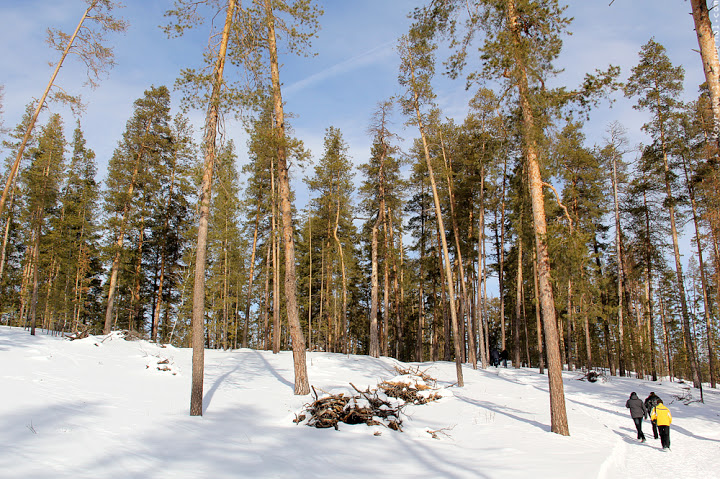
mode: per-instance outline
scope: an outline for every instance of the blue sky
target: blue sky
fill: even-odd
[[[376,103],[398,92],[396,40],[408,27],[407,13],[422,2],[409,0],[326,0],[321,2],[326,14],[321,19],[322,30],[312,46],[316,56],[299,58],[284,57],[281,74],[285,87],[284,96],[297,136],[303,139],[316,157],[322,154],[322,137],[327,126],[341,128],[356,163],[365,162],[371,141],[365,131]],[[162,13],[173,5],[167,0],[127,0],[120,14],[130,22],[128,33],[110,37],[115,49],[117,66],[95,91],[82,87],[84,69],[72,58],[61,71],[57,82],[71,92],[81,93],[89,106],[82,120],[90,146],[96,150],[101,167],[113,151],[131,111],[133,102],[151,85],[172,85],[181,68],[198,65],[207,37],[207,25],[180,39],[167,39],[157,26],[166,22]],[[575,18],[557,66],[566,69],[557,81],[573,86],[579,83],[584,73],[611,63],[622,67],[624,79],[636,62],[638,49],[652,36],[667,47],[671,61],[686,68],[686,93],[692,98],[703,79],[689,2],[674,0],[616,0],[611,7],[608,0],[574,0],[566,12]],[[67,31],[74,27],[85,4],[79,0],[3,0],[0,4],[0,84],[5,86],[3,121],[7,128],[17,124],[27,102],[41,94],[51,72],[47,62],[56,59],[56,54],[44,43],[46,27],[59,27]],[[594,114],[588,137],[595,138],[605,122],[618,120],[624,123],[634,138],[643,139],[636,131],[645,120],[642,114],[631,109],[631,102],[619,96],[611,111],[604,108]],[[438,101],[445,115],[460,120],[464,117],[468,96],[462,80],[451,81],[438,74],[436,81]],[[227,125],[229,137],[241,138],[241,127],[231,122]],[[412,129],[404,130],[401,119],[396,123],[402,137],[416,136]],[[199,111],[193,117],[197,126],[202,115]],[[66,121],[71,129],[72,119],[67,115]]]
[[[281,73],[286,104],[296,136],[305,142],[315,158],[321,157],[325,129],[333,125],[342,131],[355,165],[367,161],[371,140],[366,132],[370,117],[378,102],[398,93],[397,76],[398,59],[394,47],[399,36],[406,32],[409,22],[406,15],[424,2],[413,0],[325,0],[320,2],[325,12],[319,37],[312,42],[315,56],[295,58],[284,55]],[[100,179],[104,178],[106,165],[132,111],[132,103],[151,85],[172,85],[181,68],[198,66],[207,41],[208,27],[204,26],[180,39],[167,39],[158,26],[165,23],[164,12],[173,5],[170,0],[125,0],[126,7],[118,12],[131,24],[127,33],[109,37],[115,49],[117,66],[95,91],[83,86],[84,68],[71,58],[60,72],[57,83],[72,93],[81,93],[88,106],[82,121],[89,146],[97,152]],[[565,69],[556,82],[572,87],[579,84],[585,73],[612,64],[622,67],[622,79],[626,79],[638,59],[639,48],[652,37],[666,47],[671,61],[684,66],[686,73],[686,99],[695,98],[699,83],[704,82],[689,2],[681,0],[617,0],[610,6],[610,0],[573,0],[566,13],[575,18],[556,66]],[[68,32],[74,28],[86,3],[80,0],[1,0],[0,5],[0,85],[5,85],[3,123],[10,129],[19,122],[26,103],[41,94],[52,72],[47,62],[58,58],[45,42],[45,28],[58,27]],[[608,123],[616,119],[625,125],[632,143],[645,141],[639,127],[647,120],[645,115],[632,109],[632,102],[618,93],[612,109],[605,105],[592,114],[586,132],[590,142],[601,142]],[[465,91],[463,80],[452,81],[442,76],[440,66],[434,86],[444,115],[462,121],[471,92]],[[241,163],[245,158],[244,137],[241,124],[227,121],[227,136],[235,140]],[[297,169],[291,170],[301,209],[308,198],[301,179],[306,173]],[[410,140],[417,132],[403,126],[404,121],[399,117],[394,125],[401,136]],[[202,125],[202,111],[190,115],[197,129]],[[67,137],[75,121],[65,114]]]

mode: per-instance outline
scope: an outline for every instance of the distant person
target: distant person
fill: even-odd
[[[494,348],[492,348],[490,353],[491,361],[491,365],[497,368],[499,365],[500,360],[500,356],[498,350]]]
[[[642,400],[638,398],[636,392],[632,392],[626,403],[626,408],[629,408],[631,416],[635,424],[637,431],[637,439],[642,442],[646,442],[646,439],[642,431],[642,421],[648,414],[644,404]]]
[[[651,420],[656,422],[663,450],[670,450],[670,425],[672,421],[672,417],[669,409],[665,406],[659,397],[657,404],[650,414]]]
[[[507,364],[509,356],[508,350],[504,349],[503,350],[500,354],[500,358],[502,361],[503,367],[506,368],[507,368]]]
[[[654,392],[651,392],[649,396],[646,398],[644,403],[646,411],[651,412],[661,400]],[[654,439],[658,440],[658,433],[657,424],[656,420],[651,420],[652,427]]]

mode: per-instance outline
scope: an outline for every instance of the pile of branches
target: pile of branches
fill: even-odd
[[[682,386],[683,392],[682,394],[672,394],[673,400],[669,403],[671,404],[676,401],[681,401],[684,405],[688,405],[695,402],[703,402],[703,400],[694,398],[691,391],[691,387],[687,386]]]
[[[594,383],[598,381],[602,382],[606,382],[607,380],[606,376],[602,373],[598,373],[597,371],[591,370],[581,377],[577,378],[579,380],[586,380],[589,382]]]
[[[426,383],[435,384],[435,380],[427,375],[418,371],[396,369],[401,375],[392,380],[380,383],[377,388],[361,390],[350,383],[355,392],[345,391],[339,393],[319,395],[313,386],[314,402],[305,405],[304,414],[296,415],[295,424],[303,423],[316,428],[338,428],[339,423],[354,424],[365,424],[369,426],[381,425],[393,430],[402,431],[402,410],[408,404],[422,404],[439,399],[442,395]]]
[[[410,403],[420,405],[440,399],[443,396],[435,390],[436,380],[417,368],[415,369],[403,369],[396,367],[396,370],[401,377],[393,380],[381,382],[378,386],[387,396],[403,400],[406,403]]]
[[[63,336],[67,339],[71,341],[81,339],[87,338],[89,335],[89,327],[88,327],[81,331],[78,331],[69,334],[64,332]]]
[[[308,414],[307,425],[318,428],[327,428],[334,427],[337,431],[339,422],[350,424],[382,425],[394,430],[401,431],[402,421],[399,415],[404,404],[396,401],[390,400],[378,390],[370,391],[369,387],[363,392],[352,386],[358,394],[349,394],[345,392],[334,394],[325,394],[320,397],[313,386],[312,390],[316,400],[306,406],[307,415],[303,414],[297,416],[294,422],[299,423],[305,421]]]

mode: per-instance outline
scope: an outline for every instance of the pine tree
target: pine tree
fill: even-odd
[[[394,144],[395,136],[390,130],[390,117],[392,110],[392,104],[389,100],[379,103],[371,121],[369,132],[374,136],[370,161],[359,168],[365,178],[360,188],[360,192],[365,201],[362,203],[364,211],[371,218],[365,228],[371,231],[371,295],[369,337],[369,355],[378,358],[381,352],[380,337],[378,326],[379,300],[379,278],[378,273],[380,262],[380,230],[383,229],[383,238],[389,237],[387,216],[390,211],[399,211],[401,207],[401,192],[403,185],[400,175],[400,162],[397,156],[398,148]],[[384,252],[383,264],[390,262],[389,251],[385,247]],[[386,341],[387,323],[383,329],[383,340]],[[422,322],[419,326],[419,337],[422,337]],[[383,320],[387,319],[389,311],[384,311]],[[422,303],[420,309],[420,318],[424,315]],[[419,295],[422,297],[422,277]]]
[[[315,167],[313,176],[306,180],[311,192],[317,195],[312,201],[311,214],[318,230],[322,232],[320,237],[325,247],[325,280],[329,282],[334,277],[341,277],[340,291],[330,293],[335,297],[340,296],[341,309],[339,319],[330,311],[326,311],[328,322],[328,351],[347,351],[347,342],[348,320],[347,316],[348,300],[347,269],[349,264],[354,261],[350,254],[354,241],[355,233],[352,221],[353,215],[351,200],[354,189],[352,185],[352,165],[347,151],[348,147],[339,129],[330,126],[326,131],[324,142],[324,153]]]
[[[229,349],[237,333],[234,329],[235,318],[230,317],[232,311],[237,308],[233,291],[239,277],[244,276],[244,265],[241,261],[241,237],[239,223],[240,211],[239,188],[239,179],[236,167],[236,156],[233,142],[229,142],[219,150],[214,182],[216,186],[211,204],[208,239],[208,268],[209,276],[206,288],[208,296],[216,299],[210,303],[215,306],[210,307],[208,316],[214,327],[215,335],[214,348]]]
[[[291,197],[289,181],[286,127],[280,77],[276,29],[287,35],[285,40],[293,51],[300,51],[315,34],[317,27],[317,18],[322,12],[313,5],[310,0],[297,0],[292,3],[288,1],[256,0],[260,7],[264,7],[264,24],[266,31],[266,46],[269,58],[269,66],[274,116],[273,132],[275,136],[276,146],[279,195],[283,229],[282,233],[285,261],[285,289],[286,309],[292,342],[295,376],[295,395],[305,395],[310,393],[305,356],[305,340],[300,326],[297,299],[297,285]],[[287,14],[295,25],[280,18],[281,13]]]
[[[31,243],[28,248],[29,254],[26,259],[31,263],[31,273],[32,291],[30,301],[30,322],[31,334],[35,335],[39,298],[41,261],[46,282],[49,282],[54,275],[55,263],[55,251],[53,246],[47,244],[46,232],[50,215],[56,210],[64,173],[65,151],[66,142],[64,137],[60,116],[53,113],[38,137],[38,143],[31,153],[32,157],[30,164],[23,174],[25,205]],[[41,245],[47,246],[41,249]]]
[[[88,69],[88,83],[92,86],[96,86],[98,78],[114,65],[112,48],[104,46],[105,35],[109,32],[124,32],[127,27],[125,22],[112,16],[112,10],[117,7],[116,2],[109,0],[88,0],[88,6],[83,13],[77,26],[73,33],[69,35],[57,29],[48,29],[48,43],[61,53],[47,86],[38,102],[27,126],[25,133],[18,147],[15,160],[10,169],[6,180],[6,184],[0,200],[0,214],[3,212],[9,191],[19,167],[25,149],[30,138],[36,121],[55,83],[56,78],[68,54],[73,53],[79,56]],[[73,104],[78,104],[80,99],[71,97],[61,90],[54,95],[55,99]]]
[[[70,329],[76,331],[93,327],[99,318],[94,316],[97,298],[93,297],[93,286],[99,283],[102,270],[100,261],[99,234],[99,186],[96,180],[97,169],[94,151],[88,148],[78,121],[71,146],[72,154],[69,165],[67,182],[62,192],[60,215],[56,217],[51,235],[52,242],[57,245],[58,277],[57,281],[58,311],[63,317],[64,321],[62,330]]]
[[[151,87],[143,97],[135,101],[133,116],[128,120],[124,134],[109,163],[104,202],[105,213],[109,218],[106,224],[113,242],[109,252],[112,258],[112,264],[108,281],[107,302],[104,326],[104,333],[109,335],[113,322],[113,311],[122,264],[123,256],[128,254],[124,242],[133,232],[137,241],[142,243],[144,237],[148,198],[157,192],[155,188],[159,164],[163,156],[170,154],[171,148],[170,113],[170,96],[167,87]],[[135,266],[142,258],[142,247],[135,249]],[[130,288],[137,288],[140,271],[136,271],[135,276],[136,285]],[[127,321],[132,322],[132,315]]]
[[[676,215],[676,200],[673,191],[673,178],[675,174],[670,165],[670,148],[672,123],[680,105],[677,97],[681,93],[684,74],[682,67],[673,66],[666,54],[663,46],[652,39],[641,48],[639,64],[632,69],[632,74],[625,87],[625,94],[629,97],[639,97],[635,108],[648,111],[652,114],[651,121],[642,127],[653,137],[657,151],[658,160],[662,162],[667,208],[669,213],[678,289],[680,296],[681,308],[687,346],[688,362],[690,366],[694,386],[698,388],[701,386],[694,341],[691,337],[690,322],[684,287],[684,279],[680,257]]]
[[[191,128],[187,119],[181,115],[177,115],[172,122],[170,134],[171,142],[169,150],[160,156],[153,177],[154,183],[149,200],[148,236],[144,253],[151,278],[146,278],[149,283],[151,322],[151,340],[160,341],[167,337],[168,324],[160,324],[161,314],[165,311],[167,317],[177,300],[183,256],[190,247],[190,232],[192,225],[192,208],[194,193],[194,181],[191,174],[196,165],[196,146],[193,142]]]
[[[430,82],[434,72],[434,51],[436,47],[432,42],[429,35],[431,31],[421,22],[414,24],[409,33],[401,38],[398,47],[401,59],[399,82],[407,90],[401,101],[403,112],[411,118],[418,128],[422,143],[423,151],[432,190],[439,238],[441,243],[449,302],[458,386],[464,386],[462,367],[461,340],[455,303],[456,299],[452,271],[437,185],[435,180],[426,132],[427,124],[427,116],[423,111],[434,98]]]

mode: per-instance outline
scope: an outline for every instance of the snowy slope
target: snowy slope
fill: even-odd
[[[606,383],[577,381],[578,373],[566,372],[564,378],[571,437],[551,434],[546,377],[525,369],[464,370],[465,388],[453,387],[455,363],[425,363],[420,366],[451,392],[438,402],[406,407],[402,433],[377,426],[340,424],[340,429],[317,429],[292,423],[312,397],[293,396],[292,354],[252,350],[207,351],[203,417],[189,417],[191,351],[139,341],[126,341],[116,334],[69,341],[39,332],[34,338],[21,329],[0,326],[0,478],[207,478],[419,477],[454,478],[638,478],[720,477],[720,392],[706,389],[706,404],[673,402],[674,395],[684,395],[683,385],[675,382],[656,383],[626,378],[612,378]],[[310,382],[319,391],[375,385],[396,375],[394,359],[312,352],[307,354]],[[675,417],[671,430],[672,452],[663,452],[645,422],[648,443],[639,444],[624,402],[632,390],[644,399],[652,389],[666,401]],[[437,440],[427,432],[436,430]]]

